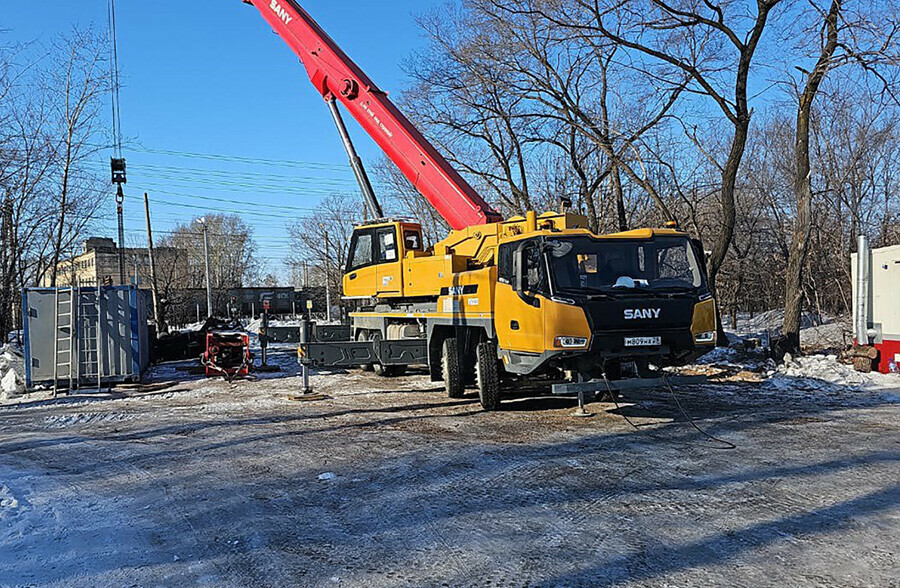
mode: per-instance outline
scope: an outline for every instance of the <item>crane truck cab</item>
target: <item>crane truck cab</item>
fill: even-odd
[[[498,353],[506,372],[523,375],[555,371],[576,382],[618,375],[622,362],[636,361],[640,368],[650,363],[665,366],[690,361],[716,345],[716,307],[708,288],[702,245],[679,231],[668,229],[643,229],[598,237],[585,231],[577,233],[540,232],[501,242],[497,254],[498,276],[494,318],[498,342]]]

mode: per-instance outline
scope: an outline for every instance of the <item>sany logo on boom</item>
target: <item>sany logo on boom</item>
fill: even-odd
[[[285,24],[289,24],[294,18],[288,13],[286,9],[281,6],[277,0],[271,0],[270,7],[275,14],[279,16],[279,17]]]

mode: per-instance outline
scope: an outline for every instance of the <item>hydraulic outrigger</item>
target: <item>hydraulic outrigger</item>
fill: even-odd
[[[634,362],[639,372],[646,373],[651,364],[659,366],[690,361],[716,344],[715,303],[707,287],[703,245],[675,228],[643,229],[601,236],[588,231],[586,217],[568,212],[528,213],[505,220],[481,197],[346,54],[294,0],[242,0],[253,5],[302,61],[314,86],[328,103],[373,220],[355,227],[343,282],[345,298],[361,303],[349,327],[323,330],[314,342],[302,345],[300,355],[307,364],[325,366],[371,366],[382,375],[400,374],[408,365],[427,365],[434,381],[443,380],[449,397],[460,397],[469,383],[475,383],[485,410],[499,409],[501,375],[548,376],[580,391],[593,383],[599,390],[620,373],[622,364]],[[337,109],[339,101],[453,229],[446,238],[426,250],[419,223],[385,218]]]

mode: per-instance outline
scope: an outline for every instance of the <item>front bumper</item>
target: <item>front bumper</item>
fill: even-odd
[[[585,350],[549,350],[539,354],[520,353],[501,349],[499,354],[506,370],[515,374],[526,375],[552,368],[565,371],[569,370],[581,373],[601,372],[606,361],[629,361],[646,359],[657,365],[664,366],[679,365],[690,362],[714,348],[714,343],[702,344],[696,343],[689,327],[675,329],[601,331],[593,333],[589,348]],[[625,345],[625,337],[657,337],[661,337],[661,345],[655,346],[629,347]]]

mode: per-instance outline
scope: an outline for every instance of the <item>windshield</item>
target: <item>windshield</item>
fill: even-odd
[[[562,239],[548,239],[547,244],[548,257],[554,284],[557,290],[595,290],[612,292],[637,288],[657,290],[671,289],[675,290],[696,289],[704,285],[704,278],[701,266],[691,242],[685,237],[662,237],[647,241],[613,240],[597,240],[587,237],[575,237]]]

